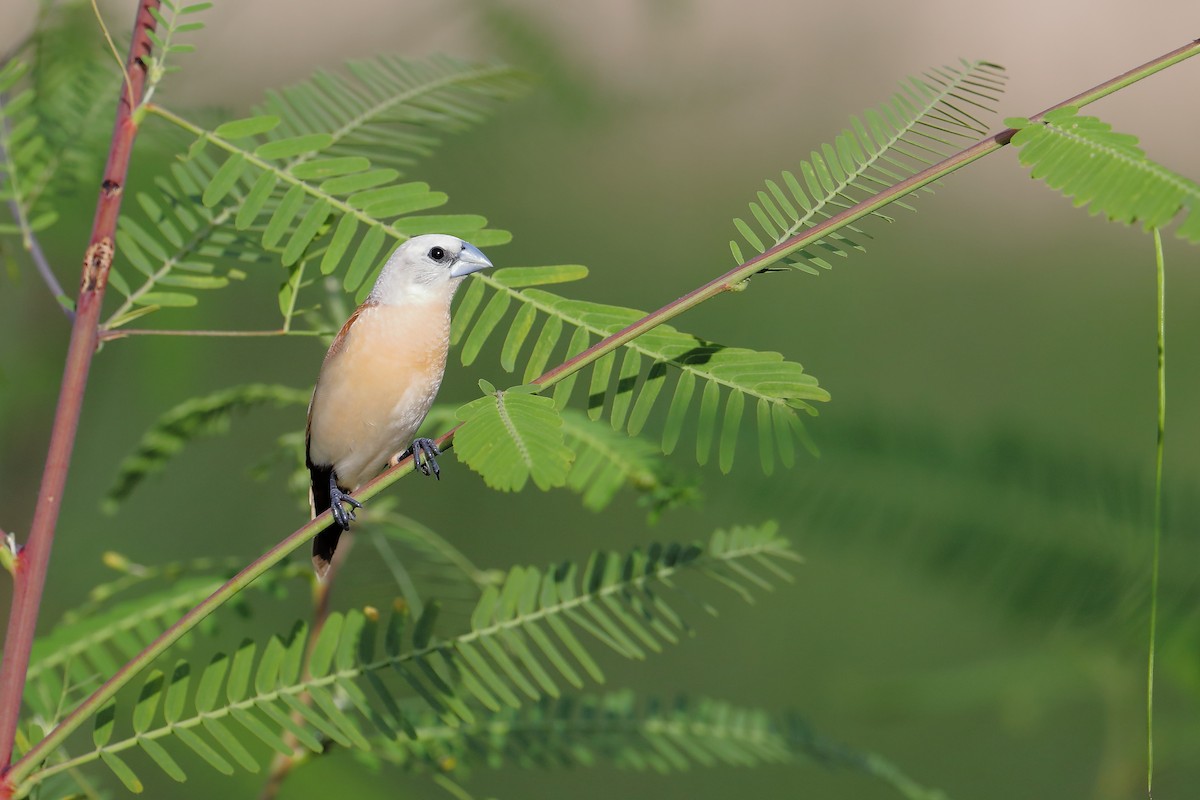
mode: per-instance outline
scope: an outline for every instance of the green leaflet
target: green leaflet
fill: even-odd
[[[1095,117],[1078,115],[1079,108],[1067,107],[1048,113],[1039,123],[1020,118],[1006,120],[1006,124],[1019,130],[1010,143],[1018,149],[1021,163],[1031,168],[1031,177],[1042,180],[1074,201],[1075,206],[1087,205],[1090,214],[1102,213],[1110,220],[1127,224],[1140,223],[1145,230],[1162,228],[1183,211],[1184,219],[1175,232],[1176,236],[1200,244],[1200,184],[1174,172],[1146,157],[1135,136],[1114,132],[1110,125]]]
[[[167,411],[148,429],[133,452],[122,461],[102,506],[106,513],[114,513],[120,505],[146,477],[163,470],[171,459],[196,437],[222,434],[227,431],[234,415],[263,405],[278,407],[308,405],[310,392],[272,384],[248,384],[219,391],[206,396],[190,399]]]
[[[564,485],[574,454],[563,443],[562,421],[551,398],[538,396],[522,387],[496,392],[464,405],[457,413],[458,419],[467,422],[455,437],[455,451],[464,462],[483,477],[490,487],[504,491],[519,491],[530,478],[542,490]]]
[[[225,139],[234,140],[255,136],[269,132],[279,125],[280,117],[272,115],[262,115],[253,117],[226,122],[217,127],[214,131],[214,135]]]
[[[355,610],[333,615],[314,643],[303,622],[287,637],[271,637],[254,667],[254,647],[244,643],[232,658],[219,652],[201,672],[189,700],[187,663],[176,665],[169,682],[161,672],[151,672],[133,704],[108,704],[96,717],[93,737],[96,749],[62,761],[48,761],[28,778],[31,787],[60,772],[99,759],[130,786],[139,781],[126,760],[126,752],[139,747],[174,780],[184,778],[175,755],[185,748],[221,773],[262,768],[288,732],[317,752],[324,737],[346,747],[376,750],[402,730],[418,735],[412,721],[432,712],[452,730],[480,722],[479,702],[492,714],[503,713],[498,697],[510,708],[559,696],[562,681],[579,687],[583,674],[603,678],[590,651],[599,643],[631,658],[660,650],[690,628],[668,601],[675,578],[684,571],[708,575],[742,595],[787,575],[781,564],[799,559],[772,524],[715,532],[706,545],[656,545],[624,554],[596,553],[585,565],[565,564],[545,568],[513,567],[499,586],[488,586],[470,618],[470,629],[444,638],[431,638],[433,608],[414,626],[404,626],[404,611],[382,620]],[[299,668],[305,651],[313,652],[308,672]],[[247,737],[270,748],[246,746]],[[429,712],[412,707],[419,699]]]
[[[1005,84],[1003,68],[987,62],[962,60],[957,67],[935,67],[902,83],[899,91],[887,104],[850,119],[850,125],[835,137],[833,144],[823,144],[799,164],[799,177],[791,171],[781,172],[781,181],[768,180],[749,205],[752,222],[737,217],[733,223],[742,240],[759,254],[956,151],[964,144],[988,133],[978,114],[992,111]],[[864,251],[863,241],[872,237],[856,225],[847,225],[783,259],[786,266],[813,274],[834,265],[827,257],[847,258],[853,250]],[[747,259],[739,242],[732,239],[730,246],[734,259],[740,263]],[[897,206],[912,210],[904,201],[894,201]],[[885,214],[874,212],[874,216],[891,221]]]

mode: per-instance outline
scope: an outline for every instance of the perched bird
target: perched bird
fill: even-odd
[[[381,472],[394,455],[413,453],[414,465],[426,475],[440,475],[436,459],[439,452],[431,439],[413,439],[430,408],[442,381],[449,343],[451,299],[465,276],[493,265],[475,246],[450,235],[418,235],[399,246],[384,266],[367,300],[352,313],[325,355],[309,407],[306,440],[306,460],[311,479],[310,500],[313,517],[332,508],[333,521],[313,539],[312,559],[318,578],[326,574],[340,537],[362,504],[348,494]]]

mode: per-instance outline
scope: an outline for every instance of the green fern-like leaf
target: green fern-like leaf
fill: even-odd
[[[345,289],[364,293],[392,247],[410,236],[433,231],[459,235],[481,246],[509,241],[507,232],[487,229],[484,218],[473,215],[418,214],[446,204],[447,196],[418,181],[401,181],[402,169],[430,152],[440,136],[479,121],[495,102],[513,97],[523,89],[524,81],[516,71],[501,66],[475,65],[440,57],[418,62],[382,57],[348,64],[349,76],[321,72],[308,82],[269,96],[253,118],[229,121],[210,131],[160,107],[157,113],[196,137],[186,160],[149,200],[148,218],[126,232],[147,256],[136,267],[146,276],[140,287],[128,283],[128,299],[106,323],[110,328],[130,320],[124,316],[140,305],[158,305],[144,298],[183,265],[209,264],[218,259],[241,258],[261,248],[276,253],[284,266],[293,268],[311,258],[324,276],[340,271]],[[179,233],[159,230],[164,216]]]
[[[148,83],[152,92],[153,88],[166,73],[176,71],[180,67],[167,65],[171,56],[188,53],[194,51],[194,46],[176,41],[176,37],[180,34],[198,31],[204,28],[204,23],[198,19],[196,15],[212,7],[213,2],[202,2],[183,4],[170,0],[163,0],[158,8],[150,6],[149,10],[156,20],[156,29],[146,31],[147,35],[153,45],[148,67]]]
[[[36,206],[35,187],[45,182],[53,168],[53,155],[41,131],[41,121],[36,113],[34,88],[22,85],[28,69],[23,61],[12,60],[0,67],[0,200],[7,204],[12,217],[12,222],[0,222],[0,234],[18,235],[27,249],[30,245],[30,237],[53,224],[59,215],[52,209]]]
[[[196,306],[195,292],[222,288],[246,276],[240,266],[265,262],[266,258],[250,236],[215,226],[219,216],[193,200],[206,178],[205,166],[212,163],[202,157],[192,161],[173,164],[167,174],[155,177],[156,192],[137,192],[134,196],[138,213],[133,212],[130,204],[119,219],[116,239],[121,258],[110,274],[111,285],[125,298],[104,324],[110,329],[119,328],[138,318],[162,308]],[[125,264],[133,267],[140,282],[132,281]]]
[[[264,405],[276,407],[308,405],[310,392],[272,384],[248,384],[230,388],[183,402],[165,413],[146,431],[135,450],[120,463],[112,485],[103,502],[105,513],[114,513],[139,484],[148,477],[159,472],[194,438],[226,433],[234,415]]]
[[[737,231],[754,252],[763,252],[953,153],[963,144],[986,134],[987,128],[977,115],[992,110],[1005,84],[1003,68],[988,62],[963,60],[958,67],[936,67],[904,83],[889,103],[850,119],[850,126],[800,164],[799,176],[784,170],[779,181],[769,180],[749,206],[752,221],[734,219]],[[832,257],[845,258],[854,250],[863,251],[869,234],[851,224],[786,257],[784,265],[813,274],[833,267]],[[738,240],[729,242],[736,262],[747,260]],[[894,201],[897,206],[912,209],[905,201]],[[873,215],[891,221],[878,211]]]
[[[469,631],[444,639],[436,635],[437,606],[431,605],[414,621],[402,610],[383,618],[376,612],[331,613],[315,640],[300,622],[288,638],[272,637],[263,648],[246,640],[232,657],[219,653],[197,674],[183,661],[169,673],[151,672],[133,705],[107,705],[96,717],[93,751],[47,765],[30,777],[29,785],[84,763],[102,760],[127,786],[138,780],[131,753],[136,747],[176,780],[187,777],[170,750],[188,749],[219,772],[259,769],[270,751],[291,754],[283,739],[290,732],[302,746],[320,753],[328,743],[370,750],[370,736],[418,738],[405,697],[419,699],[447,725],[475,724],[475,706],[494,711],[561,695],[563,683],[581,687],[585,677],[604,679],[592,652],[597,643],[626,657],[642,659],[692,631],[681,615],[667,602],[666,593],[685,572],[705,574],[744,596],[788,575],[780,564],[798,559],[773,524],[715,532],[706,546],[673,544],[625,554],[598,553],[584,566],[569,563],[545,569],[513,567],[501,587],[488,586],[471,616]]]
[[[109,54],[99,49],[91,10],[82,4],[47,4],[40,9],[37,27],[18,57],[0,65],[0,199],[9,200],[13,219],[3,230],[21,236],[27,248],[29,237],[49,227],[57,219],[60,202],[73,196],[84,181],[94,181],[111,133],[111,118],[120,77]]]
[[[795,443],[810,444],[798,412],[816,414],[812,403],[827,401],[830,395],[798,363],[786,361],[781,354],[727,347],[660,325],[555,385],[553,395],[556,408],[566,407],[581,377],[588,372],[587,413],[593,421],[607,415],[613,428],[636,436],[645,428],[656,408],[667,406],[661,442],[664,453],[676,449],[688,420],[694,419],[696,460],[703,465],[709,461],[715,447],[720,468],[726,473],[731,470],[747,402],[751,405],[757,425],[760,462],[769,475],[777,458],[786,466],[794,464]],[[476,274],[454,312],[451,341],[462,344],[461,357],[465,365],[472,363],[490,337],[506,327],[502,323],[511,305],[518,307],[507,326],[500,359],[509,372],[520,368],[527,383],[542,374],[553,358],[566,361],[599,340],[644,317],[644,312],[622,307],[568,299],[528,285],[539,277],[535,267],[510,272],[502,268],[491,275]],[[702,398],[695,404],[697,389]]]
[[[119,574],[115,579],[93,586],[87,593],[87,600],[64,612],[58,624],[65,625],[84,621],[106,610],[119,600],[137,590],[142,590],[144,596],[147,587],[157,583],[169,583],[198,576],[214,580],[220,575],[232,574],[245,564],[243,559],[235,556],[198,558],[153,565],[139,563],[128,556],[116,551],[106,551],[102,557],[103,565]],[[282,571],[289,575],[293,574],[290,566]]]
[[[695,492],[692,483],[670,470],[659,449],[650,442],[615,431],[608,425],[590,420],[582,413],[568,408],[561,411],[562,427],[565,445],[576,454],[569,468],[565,487],[579,493],[586,508],[599,511],[607,507],[623,487],[628,487],[640,493],[639,502],[650,507],[650,514],[655,517],[667,509],[695,501]],[[422,426],[422,435],[437,436],[458,423],[454,408],[435,404]]]
[[[1072,199],[1076,206],[1087,205],[1090,214],[1103,213],[1108,219],[1128,224],[1140,223],[1146,230],[1163,228],[1184,209],[1187,215],[1175,234],[1193,243],[1200,243],[1200,185],[1147,158],[1134,136],[1113,131],[1110,125],[1095,117],[1079,115],[1077,107],[1067,107],[1048,113],[1039,123],[1020,118],[1006,120],[1006,124],[1018,129],[1011,144],[1019,149],[1020,162],[1031,168],[1031,177],[1042,180]]]
[[[35,91],[36,114],[44,122],[40,129],[52,152],[53,165],[44,176],[47,181],[32,188],[35,199],[44,192],[59,200],[85,186],[92,192],[110,141],[113,116],[119,89],[123,82],[120,67],[96,32],[94,11],[85,3],[40,4],[36,28],[31,37],[28,57],[32,66],[30,81]]]
[[[96,587],[85,605],[64,615],[63,619],[46,635],[35,642],[27,675],[25,701],[42,723],[53,723],[74,701],[114,674],[119,666],[137,654],[180,615],[217,589],[241,562],[231,560],[222,573],[215,572],[211,558],[184,564],[178,563],[156,568],[133,565],[115,554],[106,557],[107,564],[127,570],[123,579]],[[308,579],[308,564],[299,564],[270,574],[253,585],[254,590],[271,594],[280,592],[288,581],[297,576]],[[166,580],[170,587],[114,603],[115,597],[147,582]],[[243,598],[235,606],[246,613],[251,608]],[[216,624],[203,625],[202,632],[215,632]]]
[[[488,486],[504,491],[519,491],[530,478],[537,487],[544,490],[565,484],[574,453],[564,445],[561,418],[552,399],[534,394],[536,387],[526,386],[500,391],[482,381],[481,385],[488,394],[460,408],[457,413],[459,419],[466,423],[455,439],[455,451],[463,462],[482,475]]]
[[[604,510],[623,487],[630,486],[663,506],[686,497],[686,488],[669,475],[657,447],[647,441],[612,430],[611,426],[589,420],[583,413],[564,408],[562,415],[565,443],[576,454],[567,477],[567,487],[581,495],[584,506],[594,511]]]
[[[697,767],[729,766],[740,767],[808,762],[863,773],[888,783],[906,797],[932,800],[943,795],[921,787],[877,754],[856,750],[817,734],[799,715],[740,706],[709,698],[638,699],[630,690],[549,698],[519,709],[481,710],[474,724],[448,728],[427,712],[417,712],[415,739],[377,740],[376,751],[379,756],[410,771],[440,773],[452,766],[455,773],[467,775],[474,769],[522,766],[589,768],[610,764],[623,769],[667,774]]]

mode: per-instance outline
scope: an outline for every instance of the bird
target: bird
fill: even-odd
[[[450,305],[456,290],[468,275],[494,266],[477,247],[452,235],[426,234],[407,239],[391,254],[366,300],[350,315],[325,354],[309,405],[306,433],[306,463],[310,476],[310,506],[313,519],[330,508],[333,520],[313,538],[312,561],[319,580],[327,574],[340,537],[363,505],[350,494],[384,470],[391,459],[412,454],[415,468],[441,479],[436,457],[441,453],[431,439],[414,437],[436,397],[444,373],[450,337]]]

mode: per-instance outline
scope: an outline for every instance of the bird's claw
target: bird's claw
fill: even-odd
[[[351,521],[356,519],[354,509],[362,509],[362,503],[341,490],[336,485],[332,483],[330,495],[332,516],[337,524],[344,530],[349,530]],[[351,506],[348,510],[343,504]]]
[[[440,469],[435,457],[442,453],[431,438],[419,438],[414,440],[412,445],[406,453],[412,455],[414,467],[427,476],[432,475],[440,481]]]

